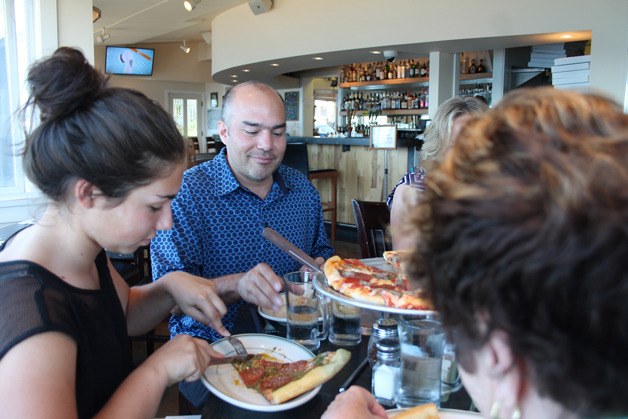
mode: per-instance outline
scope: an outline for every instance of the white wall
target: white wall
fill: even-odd
[[[312,55],[329,51],[343,51],[388,45],[426,44],[449,40],[467,41],[485,38],[586,30],[592,30],[592,61],[590,78],[591,86],[601,90],[623,103],[626,95],[626,75],[628,71],[628,1],[622,0],[484,0],[480,1],[458,0],[396,0],[383,3],[379,0],[344,1],[330,0],[275,0],[271,11],[260,15],[252,15],[247,3],[229,10],[217,17],[212,24],[212,45],[213,73],[255,62],[266,61],[295,56]]]

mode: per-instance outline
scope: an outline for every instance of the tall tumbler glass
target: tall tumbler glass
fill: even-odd
[[[328,303],[325,297],[316,292],[314,285],[314,281],[318,273],[302,271],[285,274],[284,279],[287,313],[287,338],[296,341],[311,350],[317,350],[322,340],[326,339],[328,331]]]
[[[401,355],[401,381],[397,403],[397,407],[404,408],[426,403],[434,403],[440,407],[441,391],[441,374],[442,362],[445,345],[445,336],[440,322],[435,314],[413,316],[401,315],[398,320],[398,327]]]

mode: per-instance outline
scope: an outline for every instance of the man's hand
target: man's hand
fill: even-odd
[[[316,257],[318,258],[314,259],[315,262],[318,267],[322,270],[324,264],[326,260],[325,259],[321,257]],[[303,265],[302,267],[301,265],[300,271],[310,271],[311,273],[312,269],[309,266],[305,265]]]
[[[247,272],[238,280],[237,291],[241,298],[246,301],[264,308],[276,310],[283,304],[283,300],[279,294],[283,288],[283,282],[282,278],[275,274],[271,267],[264,263],[260,263]]]

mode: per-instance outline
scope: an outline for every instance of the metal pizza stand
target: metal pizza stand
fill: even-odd
[[[328,284],[324,274],[316,276],[314,283],[315,289],[323,295],[332,300],[345,304],[350,305],[364,309],[379,312],[380,318],[385,318],[396,317],[400,315],[409,316],[427,315],[428,316],[438,314],[433,310],[422,310],[406,309],[386,306],[364,301],[357,300],[342,294],[336,291]],[[367,265],[377,267],[384,270],[391,270],[391,268],[383,258],[370,258],[361,260]],[[459,383],[448,390],[447,397],[461,389],[463,384]],[[367,363],[363,362],[360,367],[365,367]],[[465,392],[464,396],[466,401],[468,397]],[[351,383],[346,383],[347,388]],[[368,333],[370,336],[370,329]]]

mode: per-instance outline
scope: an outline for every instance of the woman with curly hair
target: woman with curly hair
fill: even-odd
[[[408,274],[415,280],[422,280],[442,317],[443,325],[455,347],[462,382],[485,418],[584,418],[628,415],[628,204],[628,117],[616,103],[596,95],[540,88],[511,92],[496,107],[467,125],[445,159],[429,174],[423,196],[416,209],[413,224],[420,238],[409,262]],[[338,397],[328,410],[326,417],[386,417],[368,393],[357,388]]]

